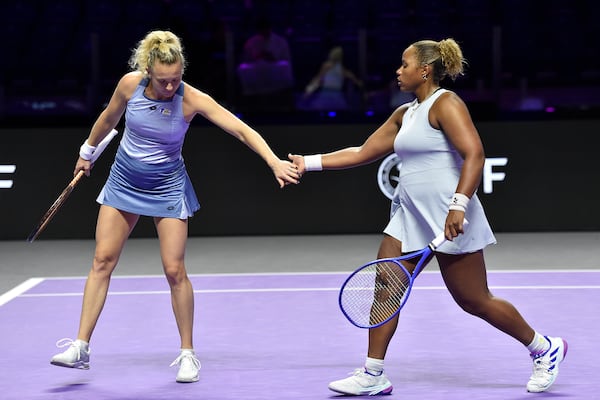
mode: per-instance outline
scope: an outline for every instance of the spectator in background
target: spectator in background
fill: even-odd
[[[368,92],[365,96],[366,106],[369,110],[379,112],[387,112],[392,111],[401,106],[414,100],[415,96],[411,93],[401,91],[398,87],[397,79],[392,79],[384,85]]]
[[[298,108],[306,109],[321,110],[347,110],[352,102],[349,97],[353,91],[348,89],[356,88],[363,89],[363,83],[352,71],[345,67],[343,60],[343,51],[342,47],[338,46],[330,50],[327,60],[323,62],[317,74],[310,82],[305,89],[303,98]],[[349,87],[348,82],[353,86]]]
[[[245,42],[243,50],[243,61],[247,63],[272,62],[277,62],[282,61],[291,63],[291,55],[289,45],[286,38],[274,32],[270,21],[263,17],[258,19],[256,26],[256,33]]]
[[[242,58],[243,62],[238,67],[238,72],[244,96],[259,96],[260,98],[253,97],[253,104],[257,104],[261,98],[266,99],[269,107],[288,102],[291,98],[291,93],[294,83],[291,61],[290,47],[286,38],[274,32],[270,21],[264,17],[258,19],[256,26],[256,33],[244,43]]]

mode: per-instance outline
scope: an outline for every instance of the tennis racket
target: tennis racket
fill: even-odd
[[[423,249],[409,254],[394,258],[383,258],[372,261],[356,269],[346,280],[341,287],[339,295],[339,305],[343,313],[350,322],[360,328],[374,328],[384,324],[397,315],[405,304],[410,294],[415,279],[432,258],[433,251],[446,241],[443,231]],[[412,275],[402,263],[402,261],[409,261],[416,264]],[[467,225],[466,219],[463,226]]]
[[[45,213],[35,228],[31,232],[27,238],[27,241],[31,243],[39,236],[66,201],[79,181],[84,175],[84,171],[80,170]],[[95,151],[90,160],[93,164],[118,132],[114,128],[97,146]]]

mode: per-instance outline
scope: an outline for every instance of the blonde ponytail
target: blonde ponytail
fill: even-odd
[[[176,35],[169,31],[150,31],[143,39],[139,41],[137,46],[133,51],[128,63],[132,70],[136,70],[145,73],[153,66],[156,61],[167,64],[173,64],[177,62],[181,62],[184,69],[186,65],[185,58],[183,52],[183,48],[180,40]]]
[[[436,83],[448,76],[453,80],[464,73],[464,67],[467,63],[463,56],[462,50],[456,41],[450,37],[439,42],[431,40],[424,40],[413,43],[412,45],[416,50],[416,56],[418,61],[423,65],[431,64],[433,67],[433,78]]]

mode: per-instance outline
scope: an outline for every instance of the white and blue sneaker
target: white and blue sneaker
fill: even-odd
[[[331,382],[328,386],[329,389],[335,392],[347,395],[365,396],[366,395],[372,396],[377,395],[387,395],[391,394],[393,387],[389,380],[382,371],[377,375],[369,373],[365,368],[359,368],[354,371],[350,377],[343,379]]]
[[[527,391],[536,393],[545,391],[550,388],[557,378],[559,371],[559,365],[564,359],[567,353],[568,345],[566,341],[559,337],[549,337],[544,337],[549,341],[550,347],[546,352],[536,355],[531,355],[533,362],[533,372],[527,384]]]
[[[73,341],[72,339],[68,338],[60,339],[55,345],[60,348],[68,346],[68,349],[61,353],[54,355],[50,361],[52,365],[60,366],[69,368],[84,369],[89,369],[89,360],[90,350],[87,344],[78,340]]]
[[[188,383],[197,382],[199,379],[199,370],[201,367],[200,361],[196,357],[194,351],[186,349],[181,351],[180,355],[172,362],[170,366],[178,365],[179,369],[178,373],[176,377],[176,381],[182,383]]]

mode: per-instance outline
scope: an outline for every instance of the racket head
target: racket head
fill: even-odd
[[[384,324],[397,315],[407,299],[411,289],[413,280],[411,274],[401,263],[399,258],[386,258],[372,261],[355,270],[346,280],[341,287],[338,300],[340,308],[347,319],[354,325],[360,328],[374,328]]]

